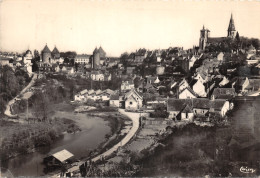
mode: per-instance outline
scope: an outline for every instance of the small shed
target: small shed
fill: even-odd
[[[44,163],[48,165],[49,166],[58,166],[63,164],[69,159],[73,157],[74,155],[65,149],[62,150],[44,158]]]

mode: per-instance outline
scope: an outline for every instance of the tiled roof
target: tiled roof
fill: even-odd
[[[82,91],[81,90],[80,94],[83,95],[89,91],[86,89]]]
[[[51,53],[50,49],[48,48],[47,43],[42,51],[42,53]]]
[[[186,105],[184,109],[183,108],[182,112],[189,113],[193,113],[192,108],[188,105]]]
[[[210,100],[206,98],[195,98],[193,99],[169,99],[168,102],[167,107],[167,111],[180,111],[186,107],[186,105],[188,105],[192,108],[205,109],[212,109],[221,110],[226,101],[227,100],[221,99]]]
[[[52,52],[54,54],[59,53],[58,48],[57,50],[56,45]]]
[[[102,91],[100,89],[95,92],[97,95],[102,93]]]
[[[75,57],[77,58],[89,58],[91,55],[84,54],[80,54]]]
[[[133,94],[137,95],[140,99],[144,99],[143,98],[142,94],[138,92],[134,89],[131,90],[127,93],[126,93],[125,97],[126,99],[133,95]]]
[[[98,49],[96,47],[95,50],[94,49],[93,54],[97,53],[98,51]]]
[[[235,89],[233,88],[215,88],[212,95],[214,95],[215,99],[219,98],[223,98],[223,97],[228,95],[231,96],[235,96],[236,94]]]
[[[192,102],[193,108],[208,109],[212,108],[213,109],[221,109],[226,101],[227,100],[219,99],[211,100],[204,98],[197,98],[193,99],[193,104]]]
[[[187,89],[187,90],[195,96],[198,97],[198,96],[189,86],[187,87],[181,91],[180,91],[179,95]]]
[[[209,37],[208,40],[209,43],[213,43],[211,42],[216,43],[217,42],[218,43],[223,41],[227,38],[225,37],[214,37],[216,38]]]
[[[63,149],[63,150],[56,153],[52,155],[54,157],[60,161],[61,162],[63,162],[70,158],[74,156],[74,155],[65,149]]]
[[[184,109],[187,104],[191,104],[191,100],[185,99],[169,99],[167,105],[167,111],[180,111]]]
[[[107,90],[103,91],[111,95],[115,93],[116,92],[110,89],[105,89]]]
[[[102,53],[105,54],[105,52],[101,46],[100,47],[98,50],[100,54],[101,53],[102,55]]]
[[[119,100],[119,94],[113,94],[115,95],[111,95],[110,100]]]

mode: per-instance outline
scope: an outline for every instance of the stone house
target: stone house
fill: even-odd
[[[125,109],[132,110],[136,110],[140,109],[143,105],[143,98],[140,93],[139,93],[134,89],[133,89],[127,93],[126,94],[124,98],[125,102]]]
[[[117,109],[120,105],[119,96],[119,94],[115,94],[111,96],[109,102],[109,106],[112,107],[117,107]]]
[[[225,99],[230,100],[236,96],[236,93],[234,88],[215,88],[211,96],[211,99]]]
[[[181,99],[187,99],[196,98],[199,96],[189,87],[186,88],[180,92],[178,98]]]
[[[179,92],[184,90],[185,88],[189,87],[189,86],[188,82],[184,79],[179,83]]]
[[[227,114],[226,113],[230,108],[229,101],[228,101],[224,99],[220,99],[210,100],[206,98],[196,98],[194,99],[169,99],[167,103],[167,111],[169,114],[169,119],[187,120],[191,121],[194,117],[203,117],[207,116],[211,113],[213,113],[223,117]]]
[[[192,108],[188,105],[184,106],[186,107],[181,111],[181,120],[189,121],[193,121],[194,115]]]
[[[90,75],[91,79],[94,81],[104,81],[105,77],[103,73],[100,71],[92,71]]]
[[[205,86],[204,86],[202,81],[201,80],[197,80],[197,81],[193,86],[193,88],[192,88],[195,93],[199,96],[202,97],[206,97],[207,93],[206,92]]]
[[[133,80],[129,79],[122,81],[121,86],[121,91],[128,91],[135,88],[134,85],[134,84]]]

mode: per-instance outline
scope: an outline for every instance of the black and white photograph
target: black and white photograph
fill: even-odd
[[[27,177],[202,177],[260,177],[260,0],[247,1],[189,0],[0,0],[0,178]]]

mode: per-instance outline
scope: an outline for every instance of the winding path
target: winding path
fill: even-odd
[[[33,75],[32,79],[31,80],[27,86],[14,98],[8,102],[7,106],[6,104],[6,109],[4,113],[5,115],[12,118],[17,117],[17,115],[13,115],[11,112],[11,105],[13,105],[18,98],[19,95],[23,95],[30,87],[32,87],[35,82],[35,79],[36,81],[38,75],[33,73],[32,75]]]
[[[143,113],[139,113],[127,112],[123,109],[119,109],[119,112],[124,115],[131,119],[133,124],[132,127],[125,137],[118,143],[111,148],[105,152],[93,158],[92,161],[94,162],[98,161],[101,157],[105,157],[104,158],[110,155],[114,152],[118,150],[119,147],[123,146],[128,143],[131,139],[136,133],[139,128],[139,119],[142,114],[143,116]],[[79,170],[79,166],[85,162],[82,161],[80,162],[79,162],[78,166],[74,166],[69,169],[68,168],[68,172],[72,172],[77,171]],[[55,175],[54,177],[59,177],[59,175]]]

